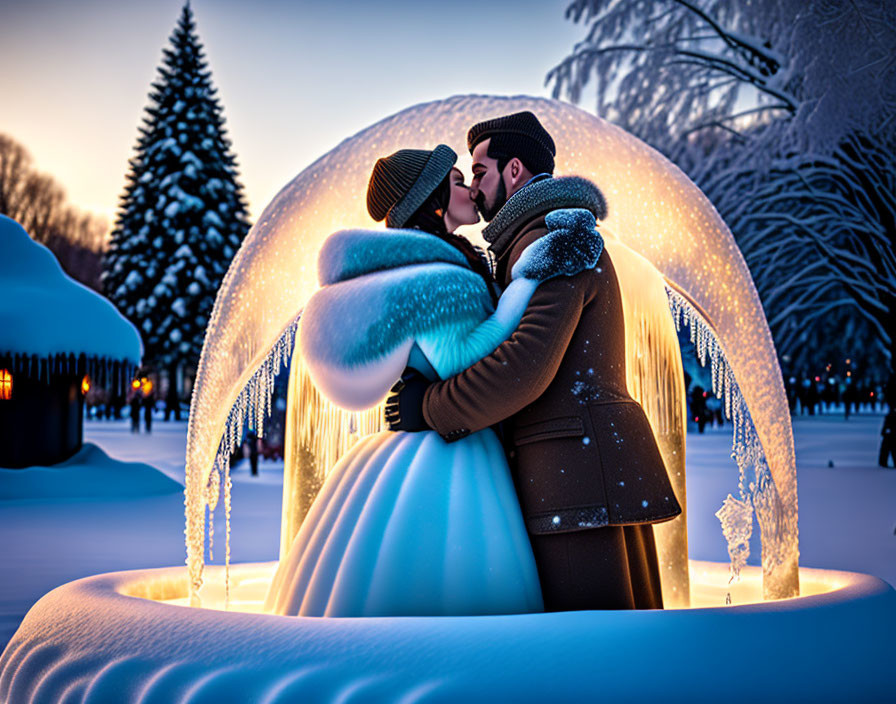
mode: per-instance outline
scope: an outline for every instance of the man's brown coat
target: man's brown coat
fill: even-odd
[[[541,283],[534,294],[517,330],[495,352],[453,378],[431,385],[425,395],[423,410],[427,422],[449,441],[509,419],[505,427],[506,441],[527,529],[534,534],[575,531],[603,526],[661,522],[681,513],[646,415],[628,393],[625,378],[625,333],[621,296],[613,262],[605,249],[595,269]],[[558,207],[586,207],[602,218],[602,198],[594,185],[582,179],[551,179],[530,184],[507,204],[491,226],[506,226],[494,236],[498,282],[506,287],[514,264],[527,245],[546,234],[545,215]],[[516,212],[507,209],[516,200]]]

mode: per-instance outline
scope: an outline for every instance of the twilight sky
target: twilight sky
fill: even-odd
[[[197,26],[220,98],[253,218],[257,217],[274,195],[308,164],[357,131],[410,105],[461,93],[549,95],[543,77],[584,34],[584,29],[563,18],[569,0],[253,0],[192,0]],[[183,0],[0,0],[0,129],[28,148],[38,169],[54,176],[66,189],[71,203],[112,219],[152,82]]]

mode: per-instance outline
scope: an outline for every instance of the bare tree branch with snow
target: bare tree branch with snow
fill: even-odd
[[[893,262],[896,120],[896,4],[878,0],[755,1],[719,0],[574,0],[567,9],[567,17],[588,27],[587,35],[546,78],[556,95],[579,103],[588,87],[595,90],[597,112],[648,142],[680,165],[710,198],[733,231],[753,273],[780,354],[793,357],[836,324],[868,339],[841,342],[872,346],[894,363],[896,269]]]

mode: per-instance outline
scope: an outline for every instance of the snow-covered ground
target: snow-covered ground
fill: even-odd
[[[184,498],[182,490],[167,494],[125,499],[17,500],[0,502],[0,646],[4,647],[31,605],[45,593],[62,583],[101,572],[184,564]],[[260,462],[260,477],[249,477],[248,462],[242,462],[234,473],[233,561],[273,560],[278,557],[282,474],[282,463]],[[182,484],[187,422],[155,422],[152,435],[129,433],[129,421],[85,421],[85,441],[96,444],[114,458],[131,462],[140,461],[149,463]],[[224,537],[222,519],[216,537]],[[216,559],[224,551],[216,551]]]
[[[0,650],[6,644],[30,606],[49,590],[71,580],[101,572],[184,564],[183,494],[177,492],[133,498],[26,499],[0,501]],[[865,415],[845,421],[839,416],[794,420],[799,485],[801,565],[871,573],[896,585],[896,471],[877,468],[876,461],[882,415]],[[736,469],[729,455],[731,426],[688,436],[688,494],[690,558],[726,562],[726,548],[715,513],[728,492],[737,491]],[[282,463],[260,462],[260,477],[251,477],[245,460],[234,472],[232,561],[237,562],[269,561],[278,558]],[[155,422],[152,435],[131,435],[128,421],[87,421],[84,438],[118,460],[148,463],[181,482],[186,439],[186,423]],[[216,526],[216,547],[223,548],[223,519]],[[750,564],[758,564],[758,544],[756,540]],[[224,550],[215,549],[216,563]]]

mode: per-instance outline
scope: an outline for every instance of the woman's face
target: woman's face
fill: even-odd
[[[448,208],[444,216],[445,225],[448,232],[453,232],[458,226],[476,224],[479,220],[479,215],[474,203],[470,196],[469,188],[464,182],[464,177],[459,169],[453,168],[449,174],[450,190],[450,198]]]

